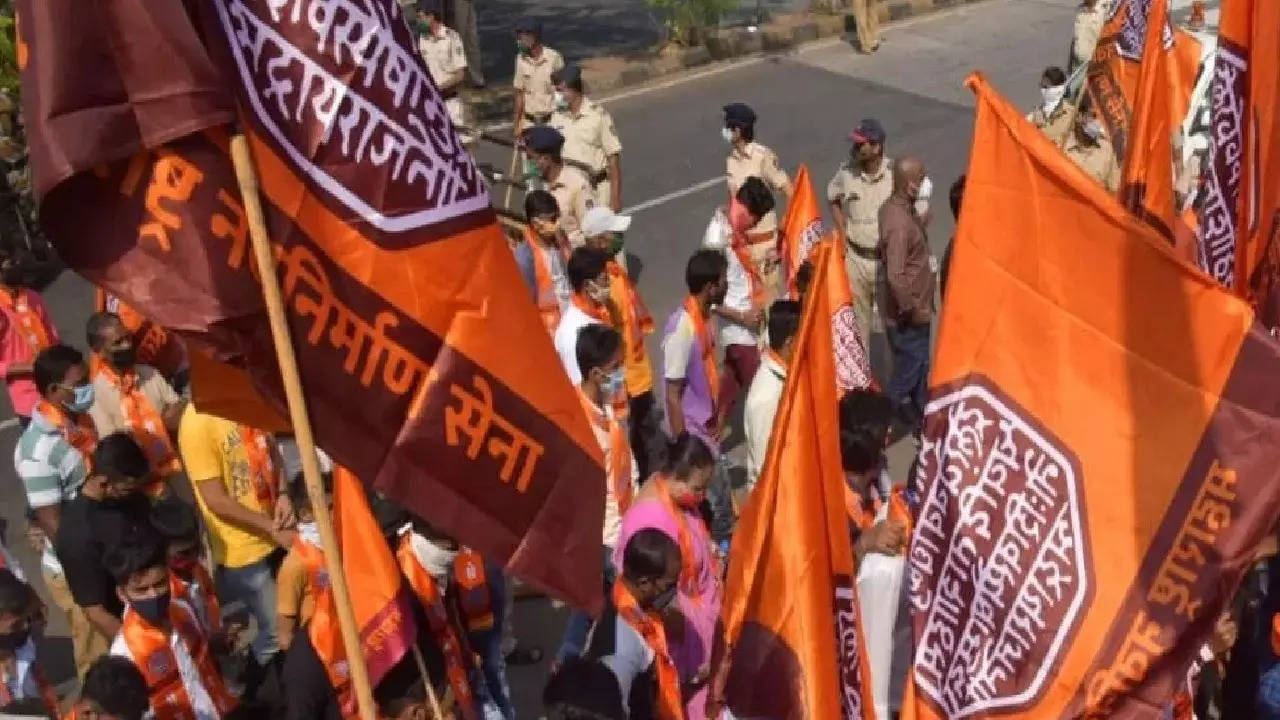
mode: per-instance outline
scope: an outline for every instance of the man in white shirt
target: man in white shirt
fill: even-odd
[[[778,300],[770,307],[768,321],[769,347],[748,391],[744,413],[744,426],[748,456],[747,461],[748,489],[754,488],[764,465],[774,420],[785,383],[788,367],[794,351],[794,340],[801,320],[802,306],[798,301]]]
[[[554,346],[572,384],[577,385],[582,382],[583,377],[578,364],[577,354],[578,336],[583,327],[596,323],[615,326],[616,311],[610,298],[610,283],[606,269],[609,257],[601,252],[582,247],[577,249],[570,255],[566,270],[572,294],[553,336]]]

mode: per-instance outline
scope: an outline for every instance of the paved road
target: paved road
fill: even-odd
[[[915,153],[926,161],[935,184],[938,207],[930,237],[939,254],[954,230],[945,199],[950,182],[966,167],[972,122],[972,101],[960,82],[971,69],[983,70],[1012,100],[1028,107],[1037,97],[1038,74],[1045,65],[1065,62],[1075,0],[991,0],[886,29],[885,45],[876,56],[860,56],[841,42],[823,42],[789,55],[712,68],[692,80],[627,94],[609,103],[624,142],[625,206],[639,206],[627,246],[637,258],[641,289],[657,316],[665,319],[683,296],[683,262],[697,247],[709,215],[724,196],[723,173],[726,148],[719,135],[721,105],[737,100],[752,104],[760,115],[758,138],[776,150],[787,169],[807,162],[821,191],[847,151],[846,133],[859,118],[873,114],[888,128],[890,154]],[[82,330],[91,296],[85,283],[65,275],[46,293],[65,339],[82,345]],[[544,599],[519,603],[516,629],[522,640],[542,646],[551,655],[563,626],[564,611],[553,610]],[[21,544],[23,498],[8,462],[0,463],[0,517],[9,523],[5,544],[19,552],[26,567],[37,575],[34,560]],[[513,688],[522,717],[536,717],[547,665],[541,666],[511,669]],[[62,619],[52,618],[50,648],[57,661],[51,673],[57,680],[70,677],[70,652]],[[17,432],[11,426],[0,429],[0,452],[8,457]],[[505,167],[505,158],[488,149],[494,163]]]

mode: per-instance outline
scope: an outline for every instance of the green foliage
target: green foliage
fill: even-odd
[[[707,28],[715,27],[725,13],[737,7],[740,0],[646,0],[647,4],[661,14],[663,18],[668,40],[687,45],[696,44],[698,33]]]
[[[9,92],[12,97],[16,97],[20,84],[17,56],[17,46],[15,38],[15,24],[11,0],[0,0],[0,87]]]

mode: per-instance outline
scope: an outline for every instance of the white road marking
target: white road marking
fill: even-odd
[[[619,214],[626,215],[632,215],[666,203],[673,200],[705,190],[717,184],[725,185],[726,181],[725,175],[719,175],[703,181],[623,209]]]

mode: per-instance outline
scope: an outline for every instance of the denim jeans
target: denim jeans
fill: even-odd
[[[507,584],[501,568],[485,560],[486,578],[491,595],[491,604],[495,624],[489,631],[470,633],[471,646],[480,657],[483,682],[476,693],[485,720],[514,720],[515,712],[510,697],[510,690],[506,672],[505,655],[502,648],[503,629],[507,619],[503,610],[506,602]]]
[[[706,494],[706,501],[710,511],[708,526],[713,541],[718,545],[726,544],[732,536],[735,522],[730,471],[732,463],[728,455],[722,454],[718,458]]]
[[[580,656],[584,650],[585,646],[593,621],[592,616],[583,611],[575,609],[571,613],[566,627],[561,646],[556,656],[556,663],[561,664],[567,659]],[[603,579],[605,597],[609,597],[617,574],[612,558],[614,550],[606,546],[603,549],[604,566]]]
[[[893,405],[897,418],[914,430],[922,420],[927,399],[927,386],[930,363],[930,347],[931,327],[929,323],[910,325],[891,325],[886,328],[888,341],[893,357],[892,375],[885,391]]]
[[[280,650],[276,628],[276,586],[273,576],[271,554],[253,563],[238,568],[218,567],[216,571],[215,584],[217,594],[224,605],[241,602],[255,621],[257,627],[252,644],[253,653],[260,666],[265,667]]]

